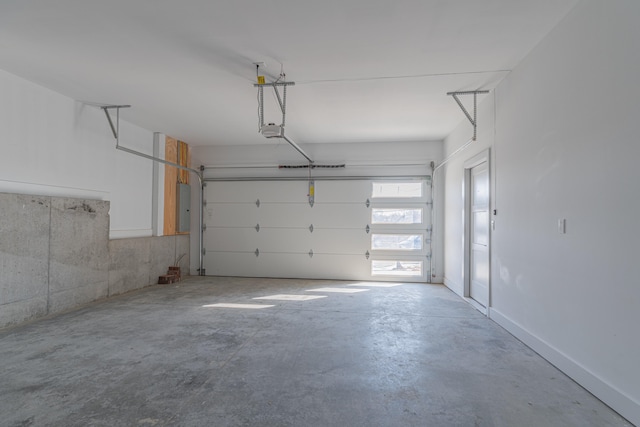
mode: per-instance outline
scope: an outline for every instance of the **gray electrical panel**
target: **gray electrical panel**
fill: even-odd
[[[177,222],[176,226],[177,228],[177,232],[190,232],[190,196],[191,194],[190,185],[178,183],[177,186],[177,216],[176,218]]]

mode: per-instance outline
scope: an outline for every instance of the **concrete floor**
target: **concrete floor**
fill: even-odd
[[[491,321],[441,285],[409,284],[393,287],[348,286],[354,282],[193,277],[177,285],[155,286],[87,306],[77,310],[0,332],[0,426],[54,425],[59,426],[528,426],[628,426],[632,425]],[[310,301],[276,301],[252,299],[276,294],[327,295]],[[258,309],[203,307],[218,303],[269,304],[275,307]],[[344,289],[370,289],[352,294],[308,291],[328,286]]]

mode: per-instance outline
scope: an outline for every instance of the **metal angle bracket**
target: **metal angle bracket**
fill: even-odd
[[[264,104],[263,87],[272,87],[276,96],[282,115],[282,122],[281,126],[284,128],[286,120],[286,91],[287,87],[295,85],[295,82],[290,82],[282,81],[284,82],[262,83],[258,83],[253,86],[258,88],[259,112],[259,119],[261,129],[264,125]],[[278,87],[283,87],[283,93],[281,97]]]
[[[286,114],[287,90],[287,86],[294,86],[296,82],[284,81],[278,81],[270,83],[264,83],[264,80],[260,80],[260,77],[264,77],[257,75],[259,83],[253,84],[258,90],[258,110],[259,132],[262,133],[265,127],[264,112],[265,107],[264,102],[264,87],[272,87],[279,105],[282,117],[282,121],[280,127],[279,135],[269,136],[270,137],[282,138],[286,141],[297,151],[311,163],[313,163],[312,158],[294,141],[285,134]],[[254,63],[257,67],[257,73],[259,74],[260,63]],[[283,88],[282,97],[278,89],[279,86]],[[283,73],[280,77],[284,77]]]
[[[121,108],[130,108],[132,105],[104,105],[99,107],[104,111],[115,139],[118,140],[119,138],[119,112]],[[110,109],[116,109],[116,124],[114,125],[113,121],[109,112]]]
[[[448,92],[447,95],[452,96],[460,108],[472,125],[474,130],[473,139],[475,142],[477,135],[477,95],[489,93],[489,90],[477,90],[473,91],[460,91]],[[473,95],[473,116],[469,113],[458,97],[458,96],[462,95]]]

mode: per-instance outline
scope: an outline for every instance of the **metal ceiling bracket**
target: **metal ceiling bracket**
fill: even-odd
[[[475,141],[477,137],[477,95],[489,93],[489,90],[476,90],[474,91],[462,91],[448,92],[447,95],[452,96],[460,108],[472,125],[474,132],[472,140]],[[473,95],[473,116],[469,113],[458,97],[458,96],[462,95]]]
[[[295,82],[279,81],[269,83],[257,83],[253,85],[258,89],[258,108],[259,132],[268,138],[281,138],[288,142],[292,147],[308,160],[310,164],[314,162],[311,157],[290,138],[285,135],[286,113],[287,87],[295,85]],[[272,87],[280,108],[282,116],[282,122],[278,127],[271,123],[265,126],[264,117],[264,96],[263,91],[265,87]],[[256,62],[257,72],[259,75],[259,64]],[[282,96],[280,94],[279,87],[283,87]],[[258,76],[259,81],[262,76]],[[281,77],[285,76],[282,73]]]
[[[119,139],[119,112],[121,108],[130,108],[132,105],[108,105],[99,107],[104,111],[112,131],[114,138]],[[116,122],[115,127],[113,121],[109,112],[109,109],[116,109]]]
[[[287,87],[295,85],[295,82],[275,82],[271,83],[257,83],[253,86],[258,88],[259,115],[260,125],[260,129],[265,125],[264,120],[264,102],[263,87],[272,87],[276,96],[281,111],[282,117],[282,122],[281,127],[284,128],[286,120],[286,101]],[[281,97],[278,87],[283,87],[283,93]]]

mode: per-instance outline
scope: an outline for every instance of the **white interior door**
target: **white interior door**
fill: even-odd
[[[329,279],[426,281],[430,274],[428,259],[428,230],[430,225],[429,188],[426,180],[417,179],[420,188],[409,194],[402,193],[406,188],[396,182],[389,188],[368,179],[351,180],[319,180],[315,182],[315,199],[312,207],[308,200],[309,181],[219,181],[207,183],[205,194],[206,199],[204,243],[205,250],[204,265],[206,275],[257,277],[319,278]],[[374,187],[386,191],[381,194],[375,194]]]
[[[470,199],[469,222],[470,240],[469,273],[470,277],[469,288],[469,296],[483,306],[487,308],[489,297],[489,224],[490,219],[489,210],[489,171],[487,161],[470,169]]]

